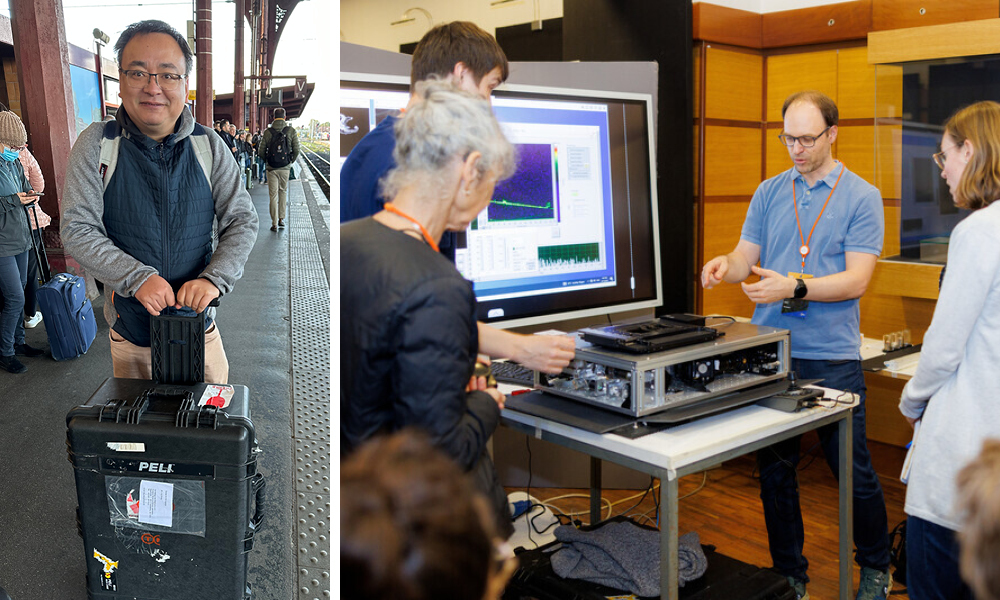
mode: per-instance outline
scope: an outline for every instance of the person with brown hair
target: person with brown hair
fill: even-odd
[[[424,435],[411,429],[396,434],[375,438],[366,443],[341,464],[340,497],[340,549],[341,597],[374,600],[497,600],[517,562],[497,534],[484,499],[475,492],[454,462],[434,447]]]
[[[1000,554],[1000,439],[986,439],[978,456],[960,471],[957,479],[958,511],[964,515],[959,533],[961,575],[974,592],[977,600],[1000,600],[1000,571],[997,567],[997,558]]]
[[[855,559],[862,569],[857,600],[886,599],[891,588],[888,528],[884,496],[868,450],[866,435],[865,381],[860,361],[860,297],[864,294],[882,248],[884,231],[882,198],[878,190],[833,157],[832,148],[838,134],[839,113],[834,101],[818,90],[792,93],[782,105],[783,130],[778,136],[794,166],[760,184],[751,200],[738,244],[731,253],[715,257],[706,263],[701,274],[702,287],[711,288],[723,282],[742,285],[743,292],[755,305],[752,323],[790,330],[792,369],[801,379],[822,379],[825,387],[853,392],[861,400],[852,415],[853,484]],[[800,435],[757,451],[761,494],[770,551],[775,569],[787,577],[800,600],[807,598],[808,562],[803,553],[805,537],[796,470],[800,457]],[[837,476],[840,450],[836,424],[818,429],[822,450],[833,475]],[[760,280],[747,281],[753,275]]]
[[[933,156],[957,206],[974,211],[955,227],[950,237],[947,266],[932,321],[924,337],[920,359],[915,375],[903,389],[899,409],[911,425],[920,420],[911,455],[905,510],[907,516],[907,587],[912,600],[935,598],[972,598],[970,588],[960,579],[958,533],[962,528],[955,474],[977,455],[985,439],[1000,437],[1000,374],[996,364],[1000,351],[1000,203],[995,202],[1000,196],[1000,102],[977,102],[956,112],[945,124],[939,152]]]

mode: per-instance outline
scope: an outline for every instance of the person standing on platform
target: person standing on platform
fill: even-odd
[[[34,252],[28,252],[27,282],[25,287],[24,324],[25,328],[34,328],[42,319],[42,315],[37,306],[36,294],[38,286],[38,275],[40,267],[38,260]],[[15,148],[18,152],[20,161],[31,186],[34,192],[43,192],[45,187],[44,178],[36,159],[27,148],[26,134],[23,144]],[[39,247],[43,244],[42,229],[51,224],[51,217],[43,211],[37,202],[31,211],[29,210],[28,216],[35,242]]]
[[[417,83],[434,77],[449,78],[460,88],[489,101],[493,90],[508,78],[509,64],[503,51],[492,36],[471,22],[456,21],[434,27],[424,35],[415,49],[411,65],[411,95],[408,108],[422,100],[415,90]],[[400,115],[389,115],[361,140],[349,155],[341,169],[341,223],[374,215],[381,210],[385,201],[379,184],[395,164],[392,154],[396,144],[393,129]],[[531,369],[557,375],[572,359],[575,353],[575,340],[567,336],[541,336],[517,334],[479,323],[479,352],[494,358],[509,358]],[[440,251],[453,262],[455,255],[455,233],[446,231],[440,243]]]
[[[956,207],[974,211],[954,228],[948,245],[947,266],[931,323],[925,334],[916,373],[903,389],[899,409],[910,424],[921,423],[914,435],[905,505],[906,515],[907,588],[912,600],[972,598],[972,590],[960,578],[958,532],[963,531],[956,477],[961,468],[974,459],[988,438],[1000,438],[1000,371],[996,368],[1000,349],[1000,202],[1000,121],[1000,103],[985,100],[959,110],[945,124],[939,152],[933,157],[947,183]]]
[[[264,132],[258,148],[258,154],[266,163],[267,177],[270,200],[271,232],[283,227],[287,202],[287,192],[290,169],[299,156],[300,147],[295,128],[287,124],[285,119],[286,113],[284,108],[279,107],[274,109],[274,120]]]
[[[32,189],[13,147],[26,139],[24,127],[19,117],[11,111],[1,111],[0,116],[0,292],[4,300],[0,318],[0,368],[15,374],[26,372],[27,368],[16,356],[36,357],[44,354],[42,350],[32,347],[25,342],[22,314],[24,303],[24,290],[27,279],[27,262],[31,247],[30,230],[24,206],[37,201],[37,196],[30,195]]]
[[[859,299],[866,290],[882,248],[885,229],[881,193],[832,157],[831,148],[838,134],[838,111],[834,102],[819,91],[807,91],[789,95],[782,108],[784,128],[779,137],[793,160],[792,168],[760,184],[752,198],[736,249],[704,264],[700,284],[709,289],[722,282],[741,283],[745,295],[756,304],[752,323],[791,330],[792,368],[801,379],[821,379],[825,387],[853,392],[861,401],[853,411],[853,487],[855,556],[861,570],[858,600],[885,599],[892,586],[886,509],[882,489],[867,447],[864,375],[860,363],[860,322]],[[803,554],[804,534],[796,472],[800,456],[800,435],[758,451],[762,503],[774,568],[787,577],[800,598],[807,598],[808,562]],[[821,445],[829,467],[837,477],[840,450],[836,424],[818,429]],[[752,275],[760,276],[757,282],[745,281]]]
[[[185,103],[193,60],[186,38],[163,21],[147,20],[127,26],[115,46],[121,77],[121,104],[114,122],[92,124],[81,133],[72,149],[67,167],[61,234],[66,251],[103,285],[109,294],[105,304],[115,377],[151,379],[150,317],[169,307],[205,311],[212,300],[231,291],[242,273],[257,236],[258,218],[249,194],[240,182],[240,169],[219,135],[196,123]],[[227,383],[228,362],[212,309],[208,309],[205,342],[205,380],[210,383]],[[100,156],[109,143],[116,149],[117,164],[111,173]]]

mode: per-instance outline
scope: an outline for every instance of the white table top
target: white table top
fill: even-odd
[[[534,428],[536,437],[541,438],[543,431],[600,449],[607,453],[621,455],[667,471],[669,479],[677,478],[677,472],[687,466],[718,456],[735,449],[826,418],[833,414],[844,413],[857,405],[857,397],[851,397],[852,403],[838,403],[831,408],[817,407],[793,413],[785,412],[752,404],[678,425],[668,427],[662,431],[631,439],[613,433],[597,434],[564,424],[507,409],[501,413],[504,420]],[[839,396],[845,396],[841,391],[822,388],[825,393],[825,404],[829,406]]]

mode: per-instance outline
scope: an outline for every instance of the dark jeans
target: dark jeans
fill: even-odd
[[[4,299],[3,309],[0,313],[0,356],[14,356],[13,345],[24,343],[24,331],[22,313],[24,302],[24,288],[26,281],[28,251],[14,256],[0,257],[0,292]]]
[[[825,387],[851,391],[861,396],[861,402],[853,412],[853,534],[857,550],[855,559],[860,565],[886,571],[890,563],[886,508],[880,483],[872,465],[867,446],[865,415],[865,386],[863,373],[859,360],[835,361],[793,359],[792,366],[800,379],[824,379],[818,384]],[[800,435],[758,451],[757,457],[760,475],[761,495],[771,554],[775,569],[785,575],[807,581],[808,560],[803,556],[804,532],[801,511],[796,467],[800,459]],[[838,424],[831,424],[817,430],[825,459],[834,476],[839,478],[839,453]]]
[[[973,600],[971,589],[961,580],[959,565],[959,546],[955,532],[949,529],[913,516],[908,516],[906,529],[907,591],[911,600]]]

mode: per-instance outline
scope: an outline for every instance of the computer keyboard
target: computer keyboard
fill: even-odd
[[[491,364],[491,371],[495,379],[499,382],[530,387],[534,385],[534,371],[516,362],[504,361],[493,361]]]

